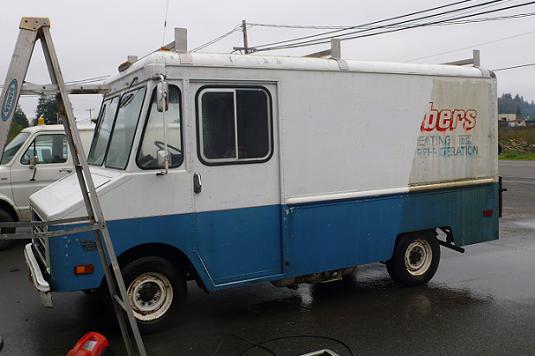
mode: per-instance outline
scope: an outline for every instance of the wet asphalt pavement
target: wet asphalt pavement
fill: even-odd
[[[535,162],[503,162],[499,164],[505,187],[509,189],[505,194],[504,216],[501,220],[501,240],[467,247],[465,255],[442,248],[442,259],[437,274],[427,286],[403,289],[390,280],[383,265],[377,264],[361,267],[354,281],[317,285],[305,285],[296,290],[276,288],[267,284],[206,294],[191,283],[188,308],[180,324],[162,333],[143,337],[150,355],[295,355],[326,348],[343,355],[393,355],[533,355],[535,351]],[[0,355],[63,355],[87,331],[99,331],[108,336],[116,354],[123,354],[121,336],[113,327],[113,317],[106,314],[94,297],[76,293],[54,295],[55,309],[44,309],[28,280],[22,253],[23,243],[18,243],[15,248],[0,253],[0,332],[5,344]],[[265,348],[254,346],[261,342]]]

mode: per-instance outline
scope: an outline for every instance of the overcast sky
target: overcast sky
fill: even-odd
[[[24,0],[6,2],[0,14],[0,75],[2,83],[6,74],[18,33],[18,24],[22,16],[45,16],[51,18],[52,34],[66,82],[116,73],[118,65],[129,55],[141,56],[159,47],[162,43],[166,0],[66,1]],[[188,27],[189,48],[194,48],[230,30],[244,19],[252,23],[323,25],[355,25],[444,4],[452,0],[374,0],[344,0],[340,1],[308,0],[287,0],[253,1],[237,0],[215,1],[199,0],[192,2],[170,0],[165,43],[172,41],[174,27]],[[375,37],[342,42],[343,57],[347,59],[387,61],[404,61],[465,47],[480,49],[482,66],[493,69],[535,62],[535,18],[528,18],[473,24],[419,28]],[[519,93],[529,100],[535,99],[535,86],[533,82],[535,67],[498,72],[498,94],[505,92]],[[249,30],[250,46],[314,33],[318,30],[273,29],[254,27]],[[72,96],[76,117],[88,118],[88,109],[99,110],[100,96]],[[27,80],[39,83],[49,82],[41,51],[36,51]],[[233,46],[241,45],[241,34],[237,32],[203,51],[229,53]],[[471,48],[455,52],[423,59],[415,62],[438,63],[471,57]],[[23,98],[20,103],[30,119],[34,117],[36,98]],[[268,54],[300,55],[326,49],[320,46]],[[535,4],[509,11],[509,13],[535,12]],[[533,33],[486,45],[478,44],[529,32]],[[493,8],[524,3],[528,1],[508,0]],[[485,16],[495,16],[507,14],[503,12]],[[481,3],[485,0],[477,0],[472,3]]]

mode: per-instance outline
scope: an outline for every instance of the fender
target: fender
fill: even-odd
[[[0,209],[3,209],[10,213],[16,221],[22,221],[31,220],[31,216],[29,215],[28,214],[28,219],[24,220],[25,217],[20,215],[22,215],[18,208],[17,209],[13,201],[7,196],[3,194],[0,194]]]

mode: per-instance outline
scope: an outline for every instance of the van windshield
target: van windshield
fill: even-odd
[[[145,93],[145,87],[141,87],[124,93],[120,96],[115,96],[104,101],[99,115],[98,124],[92,143],[88,157],[88,164],[101,166],[105,163],[106,167],[121,169],[125,169],[128,160],[134,135],[144,99]]]
[[[0,164],[4,165],[10,162],[11,160],[19,150],[24,143],[27,139],[29,137],[30,133],[25,132],[21,132],[5,147]]]

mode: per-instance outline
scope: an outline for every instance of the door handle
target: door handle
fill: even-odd
[[[198,173],[194,173],[193,178],[193,189],[195,194],[199,194],[202,190],[202,184],[201,175]]]
[[[62,173],[71,173],[72,171],[72,169],[70,168],[63,168],[59,169],[59,172]]]

